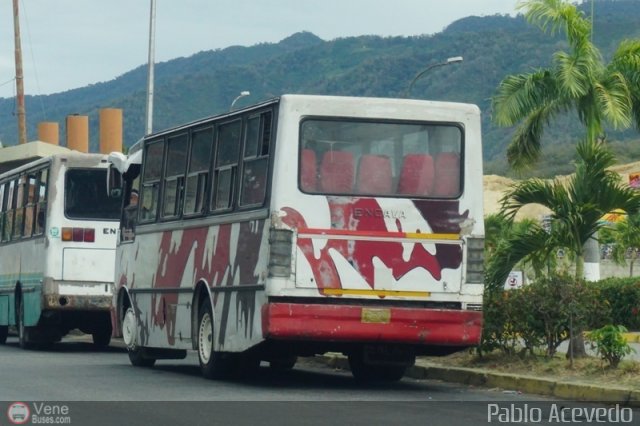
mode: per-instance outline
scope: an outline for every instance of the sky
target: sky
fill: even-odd
[[[275,43],[297,32],[308,31],[325,40],[361,35],[408,36],[437,33],[456,20],[469,16],[488,16],[498,14],[515,15],[517,0],[290,0],[156,0],[155,63],[163,62],[180,57],[187,57],[199,52],[237,45],[250,46],[260,43]],[[47,95],[110,80],[148,62],[150,0],[19,0],[19,6],[25,93],[29,95]],[[6,0],[0,3],[0,97],[14,97],[16,92],[12,1]]]

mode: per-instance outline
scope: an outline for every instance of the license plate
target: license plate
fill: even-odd
[[[361,314],[361,323],[369,323],[388,324],[390,321],[390,309],[384,308],[363,308]]]

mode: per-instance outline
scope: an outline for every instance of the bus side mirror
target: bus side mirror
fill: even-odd
[[[113,165],[110,165],[107,170],[107,192],[110,198],[118,198],[122,197],[123,189],[123,180],[122,176],[118,170],[113,167]]]

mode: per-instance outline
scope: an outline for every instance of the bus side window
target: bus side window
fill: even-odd
[[[140,222],[147,223],[155,221],[157,216],[160,181],[164,151],[164,140],[160,139],[149,143],[146,147],[146,154],[144,162],[144,170],[143,174],[141,195],[142,195],[141,205]]]
[[[14,217],[13,238],[11,239],[18,239],[23,236],[25,219],[25,204],[26,198],[25,193],[27,186],[27,179],[25,175],[19,177],[17,182],[16,191],[17,191]]]
[[[246,122],[244,154],[240,200],[240,206],[258,206],[264,203],[266,196],[269,159],[269,153],[271,133],[271,111],[251,117]]]
[[[26,198],[24,233],[24,237],[27,238],[31,237],[35,228],[34,224],[35,220],[35,208],[37,196],[37,188],[38,178],[37,174],[32,174],[28,175],[26,193],[27,200]]]
[[[48,170],[43,168],[37,175],[37,179],[35,191],[37,192],[35,211],[36,209],[36,220],[34,232],[34,235],[39,235],[43,233],[46,225],[47,192],[47,184]]]
[[[3,242],[10,241],[12,233],[13,228],[14,204],[14,191],[15,181],[11,180],[5,184],[4,221],[3,233],[1,237]]]
[[[241,127],[242,120],[236,120],[234,121],[220,125],[218,132],[217,151],[214,173],[214,183],[215,191],[213,191],[211,202],[211,210],[226,210],[232,208],[233,198],[233,190],[236,184],[237,167],[239,159],[239,154]]]
[[[212,127],[192,132],[188,171],[185,186],[185,200],[184,215],[199,214],[204,213],[205,203],[205,198],[209,172],[213,142],[214,131]]]
[[[167,145],[167,157],[164,178],[164,182],[162,216],[164,218],[174,218],[180,216],[181,212],[181,207],[183,199],[184,183],[186,169],[188,149],[188,134],[183,134],[177,136],[169,137]]]
[[[6,207],[5,206],[6,203],[5,198],[5,185],[4,183],[0,183],[0,240],[1,242],[4,230],[4,220]]]

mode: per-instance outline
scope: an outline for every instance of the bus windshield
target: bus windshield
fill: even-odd
[[[71,169],[66,172],[65,185],[65,214],[68,218],[75,219],[85,219],[116,220],[120,219],[121,199],[109,197],[106,190],[106,169]]]
[[[299,185],[303,192],[321,194],[452,198],[461,195],[460,162],[463,135],[462,128],[455,124],[440,123],[436,124],[426,123],[340,119],[310,118],[301,122],[301,152]]]

